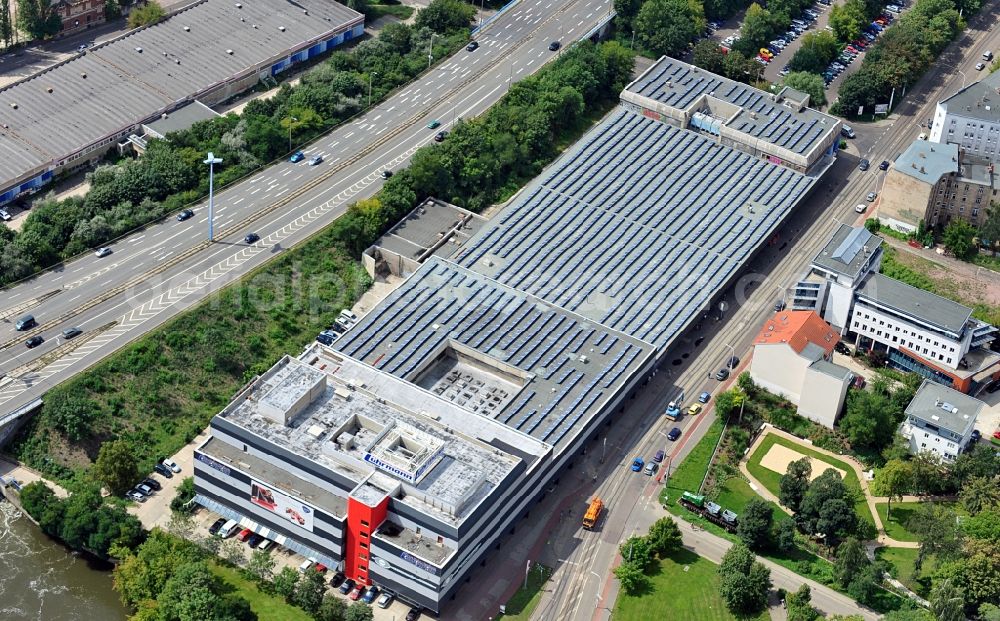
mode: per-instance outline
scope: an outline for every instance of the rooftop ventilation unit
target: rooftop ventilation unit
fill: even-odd
[[[135,50],[138,53],[142,53],[143,49],[140,47],[136,47]]]

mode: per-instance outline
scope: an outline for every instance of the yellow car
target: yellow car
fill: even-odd
[[[695,403],[690,406],[688,410],[688,415],[693,416],[698,414],[702,411],[703,405],[699,403]]]

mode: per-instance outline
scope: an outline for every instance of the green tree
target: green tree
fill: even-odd
[[[171,501],[170,506],[171,511],[175,513],[190,513],[193,509],[191,502],[194,498],[196,494],[193,477],[187,477],[182,480],[176,491],[175,496]]]
[[[437,33],[445,33],[453,29],[467,27],[475,14],[474,6],[460,0],[432,0],[428,6],[417,13],[415,24],[418,28],[429,28]]]
[[[612,571],[619,581],[622,591],[629,595],[635,595],[643,591],[649,581],[640,567],[633,563],[624,561]]]
[[[1000,241],[1000,203],[992,202],[986,212],[986,217],[979,229],[979,236],[984,244],[992,251],[996,251],[997,245]]]
[[[247,567],[248,572],[259,585],[269,582],[273,577],[276,564],[275,560],[267,550],[254,550],[251,554]]]
[[[853,537],[849,537],[838,546],[834,568],[834,575],[842,588],[846,588],[854,577],[860,573],[869,563],[863,547],[860,541]]]
[[[933,585],[930,597],[931,609],[938,621],[965,621],[966,617],[964,613],[964,597],[960,590],[949,580],[943,580]]]
[[[703,13],[702,5],[698,2],[686,0],[645,0],[635,19],[635,30],[641,45],[655,55],[678,55],[704,30],[706,22]]]
[[[801,45],[789,62],[790,69],[794,72],[807,72],[817,74],[822,73],[832,60],[836,58],[840,51],[840,45],[830,31],[821,30],[817,32],[810,32],[803,35]]]
[[[346,621],[372,621],[374,617],[372,608],[362,602],[354,602],[347,610],[345,617]]]
[[[891,399],[889,395],[873,391],[851,391],[848,397],[845,415],[839,423],[840,430],[849,440],[853,446],[870,448],[879,451],[892,442],[895,431],[901,419],[901,409]]]
[[[314,568],[310,568],[305,572],[296,585],[293,596],[293,603],[311,614],[315,614],[320,608],[325,590],[325,584],[323,575]]]
[[[680,549],[682,544],[682,540],[680,531],[676,523],[669,517],[665,517],[657,520],[650,528],[647,537],[653,551],[657,555],[662,558]]]
[[[273,582],[275,593],[283,597],[289,601],[296,589],[299,579],[299,573],[292,567],[286,566],[275,575]]]
[[[974,239],[976,231],[969,223],[963,220],[956,219],[951,221],[945,229],[943,233],[943,241],[947,249],[957,258],[967,261],[971,259],[975,255],[977,251]]]
[[[746,504],[740,516],[737,529],[737,533],[741,540],[752,550],[762,550],[767,547],[770,542],[770,537],[773,519],[773,515],[770,503],[760,498],[752,498]]]
[[[114,496],[122,496],[141,478],[136,456],[130,443],[123,439],[102,443],[92,469],[93,474],[102,485]]]
[[[225,592],[222,581],[213,575],[204,561],[197,561],[180,565],[174,574],[168,579],[156,600],[159,618],[163,621],[257,621],[257,616],[251,610],[248,602],[241,597]]]
[[[758,388],[748,371],[744,371],[738,376],[737,381],[738,387],[746,397],[753,398],[757,393]]]
[[[781,504],[789,509],[794,513],[798,512],[809,488],[811,473],[811,462],[809,458],[805,457],[787,464],[786,473],[779,481],[779,500]]]
[[[758,561],[751,551],[741,541],[737,541],[725,554],[719,567],[720,581],[720,594],[730,611],[736,614],[752,614],[762,609],[766,603],[768,593],[771,587],[770,570]]]
[[[838,472],[832,468],[826,470],[811,483],[802,501],[799,511],[795,514],[795,518],[801,529],[808,534],[824,534],[830,543],[853,531],[857,516],[854,512],[852,499]]]
[[[27,513],[38,522],[42,531],[51,536],[58,536],[62,524],[65,507],[64,502],[56,496],[53,490],[44,481],[34,481],[24,486],[21,491],[21,500],[22,506]]]
[[[0,0],[0,41],[2,41],[5,47],[10,47],[13,42],[14,27],[10,4],[10,0]]]
[[[165,13],[162,7],[154,0],[150,0],[142,4],[134,6],[130,11],[127,22],[129,28],[137,28],[154,24],[164,19]]]
[[[1000,545],[1000,505],[992,505],[981,510],[965,519],[961,523],[961,528],[967,537],[987,541],[993,541]]]
[[[984,603],[979,608],[979,614],[981,621],[1000,621],[1000,607],[994,604]]]
[[[1000,474],[990,479],[983,477],[971,477],[964,482],[959,494],[962,504],[971,515],[975,515],[986,509],[1000,505]]]
[[[776,528],[776,532],[774,537],[777,548],[781,551],[786,553],[795,549],[796,545],[796,526],[794,520],[790,518],[783,518],[777,522]]]
[[[811,605],[811,590],[808,584],[802,584],[796,592],[787,595],[785,599],[788,621],[816,621],[822,617]]]
[[[654,549],[650,538],[638,536],[631,536],[620,545],[620,553],[623,559],[623,563],[627,563],[632,564],[644,570],[654,559]]]
[[[345,621],[348,607],[344,600],[332,594],[329,593],[324,596],[319,610],[315,616],[316,621]]]
[[[695,65],[715,74],[724,74],[725,55],[720,48],[717,42],[711,39],[704,39],[695,44],[692,55],[692,63]]]
[[[27,32],[32,39],[40,39],[57,34],[61,31],[62,27],[61,19],[58,14],[48,0],[17,0],[17,25],[20,30]]]
[[[829,25],[839,41],[844,42],[851,42],[859,37],[868,20],[863,0],[847,0],[843,5],[832,5],[829,18]]]
[[[100,412],[99,406],[90,399],[66,390],[61,390],[57,388],[49,392],[41,414],[48,419],[56,429],[65,433],[69,440],[78,442],[91,434],[90,426],[93,420]]]
[[[121,17],[121,8],[119,0],[105,0],[104,11],[106,21],[107,20],[113,20]]]
[[[613,4],[616,15],[615,19],[618,32],[623,33],[631,33],[634,28],[634,21],[642,5],[642,0],[614,0]]]
[[[877,473],[876,477],[881,489],[888,498],[887,507],[887,517],[891,520],[891,502],[895,498],[899,499],[913,487],[913,468],[909,462],[896,459],[888,461]]]
[[[821,76],[814,73],[798,72],[793,72],[786,75],[782,82],[783,85],[803,92],[810,96],[810,105],[814,107],[819,107],[824,106],[827,102],[825,95],[825,85]]]
[[[749,57],[756,55],[759,49],[768,43],[779,30],[787,26],[787,17],[781,18],[774,15],[755,1],[748,7],[740,31],[741,37],[732,47]]]
[[[958,526],[955,513],[952,509],[935,503],[921,503],[906,525],[907,529],[916,537],[920,545],[915,563],[915,568],[920,569],[924,561],[933,554],[939,562],[955,559],[962,551],[962,536]]]
[[[178,567],[197,560],[200,554],[196,546],[187,541],[181,540],[158,529],[154,529],[142,544],[135,549],[116,549],[115,555],[121,559],[113,571],[114,588],[119,594],[124,604],[131,608],[137,608],[142,601],[155,600],[163,589],[168,579],[175,574]]]
[[[912,610],[897,610],[888,612],[883,618],[883,621],[935,621],[933,615],[925,609],[919,608]]]
[[[878,563],[869,563],[862,568],[860,572],[853,577],[847,587],[848,594],[860,603],[870,606],[874,604],[879,593],[882,579],[882,570]]]

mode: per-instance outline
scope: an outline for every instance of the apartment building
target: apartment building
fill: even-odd
[[[1000,72],[989,73],[981,80],[963,88],[955,94],[937,104],[929,136],[930,142],[958,145],[964,152],[985,157],[989,162],[996,162],[1000,147]]]
[[[58,14],[62,22],[62,29],[59,35],[69,35],[105,22],[105,0],[55,0],[51,5],[53,10]]]
[[[962,393],[926,380],[921,386],[905,411],[906,418],[900,428],[900,433],[909,440],[911,453],[930,452],[947,461],[954,461],[969,444],[978,416],[985,406],[983,402]]]

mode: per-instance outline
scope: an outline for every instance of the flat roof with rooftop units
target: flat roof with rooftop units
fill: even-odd
[[[731,146],[752,150],[756,155],[767,156],[774,163],[786,165],[802,172],[816,172],[831,164],[839,143],[840,121],[834,117],[808,107],[808,95],[789,88],[771,93],[734,81],[664,55],[628,87],[621,95],[622,102],[636,107],[649,116],[719,137]]]

